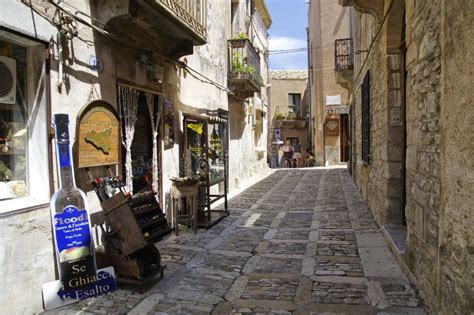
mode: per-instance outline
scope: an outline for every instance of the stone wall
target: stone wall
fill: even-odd
[[[409,269],[415,277],[422,296],[426,301],[428,305],[436,305],[436,273],[437,265],[440,212],[441,179],[440,174],[440,151],[441,139],[439,122],[441,107],[440,101],[441,89],[441,83],[440,79],[441,71],[440,11],[441,7],[439,1],[418,1],[412,6],[409,0],[406,8],[407,30],[407,147],[406,157],[407,181],[406,187],[407,193],[406,211],[408,230],[407,251],[404,258]]]
[[[468,314],[474,307],[473,287],[474,235],[472,212],[473,199],[474,167],[472,157],[474,153],[472,124],[474,115],[472,106],[473,98],[469,91],[474,63],[471,51],[474,47],[474,4],[466,1],[396,1],[359,77],[355,81],[353,96],[353,176],[379,223],[400,223],[403,182],[400,177],[403,164],[403,99],[406,92],[406,190],[407,250],[401,258],[405,269],[416,283],[421,295],[432,312],[438,314]],[[361,162],[361,138],[360,85],[361,79],[367,70],[371,71],[371,153],[369,165]],[[365,14],[358,13],[354,22],[355,50],[366,50],[380,22]],[[397,51],[402,34],[402,16],[398,15],[403,7],[406,13],[406,91],[404,91],[403,54]],[[357,75],[365,55],[355,56],[355,72]],[[399,107],[401,111],[402,124],[397,124],[395,114]],[[389,2],[385,1],[386,10]]]
[[[439,313],[462,314],[474,309],[474,239],[474,218],[473,214],[474,194],[474,132],[472,128],[474,124],[474,98],[471,92],[473,79],[474,58],[472,51],[474,47],[474,5],[472,1],[451,0],[442,2],[441,13],[441,39],[442,45],[441,60],[443,86],[441,92],[441,115],[440,119],[442,139],[441,144],[441,174],[440,219],[441,223],[439,275],[438,274]]]
[[[357,183],[362,194],[379,223],[385,223],[385,206],[387,185],[385,173],[387,162],[387,154],[386,156],[388,122],[386,93],[388,73],[386,60],[384,56],[384,37],[378,37],[367,59],[365,67],[361,69],[366,55],[362,54],[355,59],[355,76],[359,75],[354,83],[353,96],[354,133],[352,138],[353,144],[352,148],[356,166],[354,171],[357,175]],[[361,85],[366,71],[370,71],[370,116],[371,127],[370,142],[370,163],[368,164],[362,161],[361,126],[362,119],[361,106]],[[354,50],[367,50],[374,36],[374,31],[378,26],[376,21],[372,16],[358,13],[359,19],[358,29],[363,36],[355,38]]]

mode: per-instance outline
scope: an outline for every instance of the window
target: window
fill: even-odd
[[[290,111],[292,111],[296,113],[300,113],[301,109],[301,94],[289,93],[288,96],[288,103]]]
[[[0,196],[0,212],[7,212],[49,202],[49,175],[46,118],[46,87],[45,46],[18,36],[5,33],[0,36]]]
[[[362,116],[362,160],[367,163],[371,162],[370,161],[370,73],[368,70],[365,76],[361,88]]]

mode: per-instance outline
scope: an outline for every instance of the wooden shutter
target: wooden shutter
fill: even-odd
[[[361,89],[362,97],[362,160],[367,163],[371,162],[370,161],[370,73],[371,72],[367,71],[366,75],[365,75]]]

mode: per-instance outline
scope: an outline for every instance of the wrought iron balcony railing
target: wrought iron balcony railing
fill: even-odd
[[[186,25],[192,29],[195,33],[205,40],[207,33],[206,29],[207,25],[207,0],[155,0],[159,3],[177,19],[182,23]]]
[[[351,37],[347,39],[337,39],[335,42],[335,71],[338,72],[353,70],[354,66],[353,57],[353,41]]]
[[[230,86],[238,92],[241,91],[248,97],[253,96],[253,92],[259,92],[263,83],[260,74],[260,58],[251,42],[247,39],[228,39],[229,59],[228,73]]]

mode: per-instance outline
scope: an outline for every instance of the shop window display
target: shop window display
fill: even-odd
[[[209,165],[210,169],[209,172],[210,182],[221,181],[225,179],[225,153],[224,151],[226,138],[225,135],[225,124],[216,122],[209,122]]]
[[[27,88],[27,48],[0,39],[0,200],[13,199],[13,198],[24,197],[28,195],[28,164],[27,162],[28,154],[27,136],[28,132],[27,124],[28,116],[28,98],[26,94]]]
[[[184,120],[184,146],[183,157],[180,164],[182,175],[184,176],[197,178],[199,182],[198,211],[199,221],[198,225],[202,227],[208,227],[227,215],[227,165],[226,160],[227,156],[228,140],[227,119],[216,117],[213,112],[208,116],[185,115]],[[224,199],[224,210],[218,210],[212,209],[212,205],[220,199]]]

